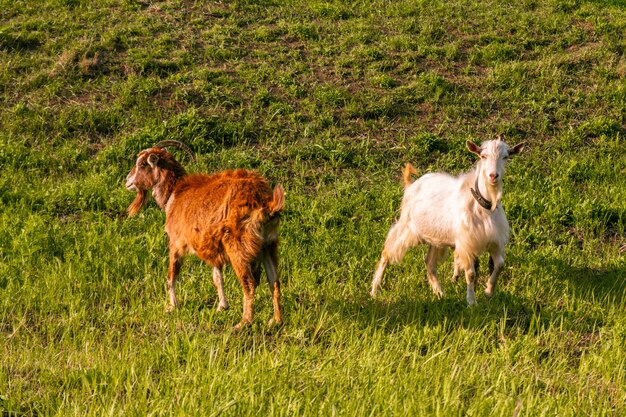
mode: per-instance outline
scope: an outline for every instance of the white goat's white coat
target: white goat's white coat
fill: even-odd
[[[505,247],[509,239],[510,229],[500,201],[502,196],[502,180],[505,162],[508,156],[520,153],[524,147],[523,143],[510,148],[501,139],[485,142],[479,147],[469,140],[466,144],[469,150],[481,158],[475,170],[455,177],[445,173],[426,174],[411,184],[409,179],[412,168],[409,164],[405,170],[405,190],[400,211],[400,217],[388,232],[383,251],[372,282],[371,296],[375,297],[387,264],[400,262],[408,249],[418,244],[429,244],[429,249],[425,260],[428,279],[435,294],[439,296],[443,295],[437,275],[437,266],[447,252],[447,248],[454,248],[454,280],[464,269],[467,283],[467,301],[470,306],[476,304],[474,287],[477,257],[487,250],[490,254],[494,266],[484,292],[488,297],[492,296],[498,274],[504,263]],[[484,208],[470,190],[476,188],[484,200]]]

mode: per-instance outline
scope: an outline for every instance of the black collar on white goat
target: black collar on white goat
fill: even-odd
[[[478,184],[478,176],[476,176],[476,179],[474,188],[470,188],[471,193],[474,198],[478,203],[480,206],[488,210],[491,210],[492,204],[492,202],[484,197],[480,192]]]

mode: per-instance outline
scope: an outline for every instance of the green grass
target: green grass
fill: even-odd
[[[626,3],[622,1],[447,1],[345,2],[319,0],[203,2],[176,0],[72,0],[0,1],[0,412],[4,415],[398,415],[597,416],[626,414],[626,255],[618,250],[626,241]],[[241,290],[232,270],[225,275],[231,310],[218,314],[210,270],[193,256],[186,260],[178,287],[180,310],[166,315],[167,242],[163,230],[164,216],[152,202],[136,219],[123,214],[133,197],[122,185],[138,151],[164,138],[184,141],[199,153],[193,162],[178,154],[191,173],[238,167],[255,168],[288,191],[280,247],[285,326],[267,328],[272,309],[267,285],[258,288],[254,326],[238,334],[231,329],[241,317]],[[402,264],[388,268],[379,299],[369,299],[369,283],[386,234],[397,213],[401,196],[400,167],[409,160],[422,172],[438,170],[460,173],[475,164],[463,142],[492,138],[499,133],[510,143],[526,140],[528,149],[508,166],[503,204],[513,231],[506,264],[493,300],[479,296],[477,308],[466,308],[464,283],[450,283],[451,259],[440,268],[445,297],[436,300],[425,281],[424,248],[412,249]]]

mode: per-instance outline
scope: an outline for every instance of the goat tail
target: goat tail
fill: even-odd
[[[280,183],[274,188],[273,195],[273,199],[268,203],[269,217],[273,217],[283,211],[284,203],[285,192],[284,188]]]
[[[403,175],[403,180],[404,188],[405,188],[412,184],[411,177],[412,174],[417,175],[418,171],[410,164],[412,163],[407,163],[403,169],[402,171]]]
[[[267,203],[267,205],[258,209],[253,211],[245,221],[245,227],[250,229],[253,235],[258,237],[261,240],[263,224],[268,223],[276,224],[273,220],[277,218],[282,211],[284,204],[284,198],[285,192],[283,186],[279,184],[274,188],[272,200]]]

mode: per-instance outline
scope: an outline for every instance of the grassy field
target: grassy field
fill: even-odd
[[[4,416],[282,415],[591,416],[626,415],[626,255],[618,249],[626,243],[626,2],[620,0],[420,1],[237,0],[225,2],[178,0],[0,0],[0,413]],[[257,290],[255,323],[240,334],[231,330],[241,317],[241,290],[235,275],[227,268],[226,289],[232,309],[218,313],[210,268],[188,256],[177,289],[181,307],[166,315],[167,240],[163,229],[164,215],[154,203],[131,220],[123,213],[134,197],[123,185],[138,151],[166,138],[184,141],[198,153],[195,161],[177,153],[191,173],[239,167],[254,168],[288,190],[280,247],[285,323],[280,329],[265,326],[273,311],[267,284]],[[422,172],[441,170],[460,174],[476,162],[463,144],[500,135],[510,144],[527,141],[526,153],[510,162],[505,179],[503,204],[513,231],[495,298],[478,297],[478,307],[466,308],[464,282],[451,283],[451,258],[440,269],[445,297],[436,300],[426,282],[422,246],[411,251],[402,264],[389,267],[378,299],[369,299],[369,283],[386,234],[397,213],[402,192],[400,169],[408,160]]]

